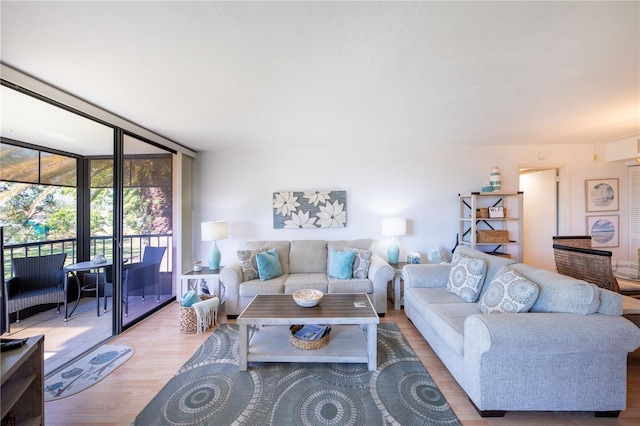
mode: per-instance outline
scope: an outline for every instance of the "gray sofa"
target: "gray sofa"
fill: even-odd
[[[498,272],[507,267],[536,284],[540,290],[533,306],[526,313],[482,313],[478,302],[468,303],[446,289],[451,269],[451,264],[406,265],[402,273],[405,285],[404,306],[407,315],[466,393],[480,414],[484,416],[502,416],[507,411],[595,411],[597,416],[616,416],[626,407],[627,369],[627,354],[640,347],[640,329],[622,316],[622,296],[591,284],[504,258],[490,255],[460,245],[455,252],[472,258],[485,259],[487,267],[484,283],[477,300],[481,300],[489,285]]]
[[[387,285],[394,277],[394,269],[378,255],[372,252],[369,266],[363,278],[340,279],[329,277],[328,272],[328,263],[330,250],[344,251],[345,247],[371,251],[372,239],[361,239],[349,241],[301,240],[283,241],[255,241],[246,243],[246,250],[238,253],[247,263],[248,252],[254,253],[260,250],[276,248],[283,275],[264,281],[243,272],[243,266],[240,260],[222,269],[220,279],[225,289],[225,311],[229,319],[237,317],[255,296],[261,294],[291,294],[298,290],[308,288],[315,289],[328,293],[367,293],[370,298],[377,313],[381,316],[385,315],[387,307]]]

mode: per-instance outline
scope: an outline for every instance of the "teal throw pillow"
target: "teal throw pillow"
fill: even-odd
[[[352,251],[346,252],[347,251],[342,251],[330,250],[330,261],[329,276],[334,278],[343,279],[350,279],[352,274],[352,267],[353,263],[356,253]]]
[[[195,290],[190,290],[185,293],[181,299],[180,303],[182,307],[190,307],[195,303],[202,301],[202,300],[198,295]]]
[[[282,268],[279,259],[277,249],[273,247],[273,249],[266,251],[256,253],[256,259],[258,268],[259,278],[262,282],[282,275]]]

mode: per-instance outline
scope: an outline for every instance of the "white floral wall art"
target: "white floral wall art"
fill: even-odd
[[[286,191],[282,192],[274,192],[272,200],[273,212],[273,229],[332,228],[340,228],[345,227],[347,222],[346,207],[346,191],[307,191],[301,192]]]

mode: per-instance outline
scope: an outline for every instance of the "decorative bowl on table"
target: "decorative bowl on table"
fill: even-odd
[[[299,290],[293,293],[293,298],[298,305],[302,307],[313,307],[317,305],[323,296],[323,292],[318,290],[312,289],[302,289],[304,290]]]

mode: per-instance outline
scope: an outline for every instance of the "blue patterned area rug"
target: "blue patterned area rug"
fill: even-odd
[[[360,425],[461,425],[449,405],[395,323],[381,323],[378,327],[378,369],[370,373],[366,364],[311,363],[250,363],[248,372],[238,371],[238,325],[222,324],[215,331],[134,420],[133,425]]]

